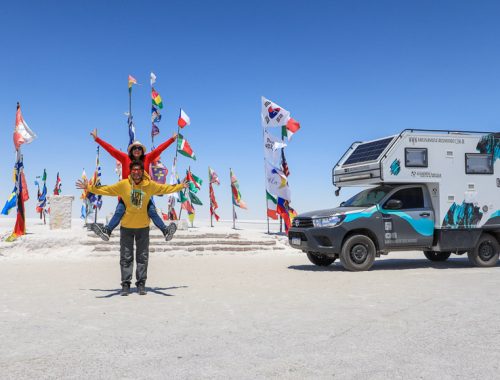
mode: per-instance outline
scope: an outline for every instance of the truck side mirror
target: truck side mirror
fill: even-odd
[[[403,205],[401,200],[396,199],[391,199],[385,204],[385,208],[387,209],[394,210],[401,209]]]

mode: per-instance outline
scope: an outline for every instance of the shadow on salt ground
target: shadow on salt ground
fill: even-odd
[[[421,260],[403,259],[393,259],[375,260],[375,261],[370,271],[387,270],[409,270],[426,268],[439,269],[451,269],[474,268],[466,258],[457,258],[453,259],[450,259],[444,262],[432,262],[426,259]],[[312,264],[308,265],[297,265],[289,266],[288,269],[304,271],[329,271],[333,272],[338,271],[344,271],[344,269],[338,261],[334,265],[323,267],[317,266]],[[500,266],[498,263],[496,267]]]
[[[176,286],[172,287],[163,288],[159,287],[146,287],[147,293],[152,293],[164,296],[175,296],[172,294],[166,293],[162,291],[184,288],[186,288],[189,286]],[[115,289],[87,289],[95,292],[111,292],[105,295],[96,296],[96,298],[108,298],[116,296],[120,296],[121,292],[121,288]],[[131,294],[136,293],[135,287],[131,287]]]

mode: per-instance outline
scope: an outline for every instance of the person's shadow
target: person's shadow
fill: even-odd
[[[183,288],[187,288],[189,286],[174,286],[172,287],[146,287],[146,292],[164,296],[174,296],[174,294],[167,293],[163,291]],[[110,298],[116,296],[121,296],[121,288],[114,289],[87,289],[95,292],[111,292],[104,295],[99,295],[95,298]],[[130,295],[137,292],[133,286],[131,289]]]

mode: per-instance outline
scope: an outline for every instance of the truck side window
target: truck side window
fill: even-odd
[[[392,199],[396,199],[402,201],[402,209],[419,209],[424,208],[424,199],[423,192],[421,187],[414,187],[412,188],[408,188],[402,189],[398,191],[391,196],[386,203]]]

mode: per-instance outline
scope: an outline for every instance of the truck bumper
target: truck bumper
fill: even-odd
[[[345,235],[345,230],[340,226],[335,226],[337,227],[303,228],[291,227],[288,233],[289,243],[291,247],[305,251],[321,253],[327,255],[338,255],[340,252],[343,239]]]

